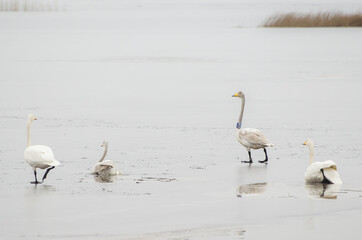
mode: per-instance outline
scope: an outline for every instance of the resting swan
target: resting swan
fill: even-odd
[[[262,163],[266,163],[268,162],[268,158],[267,154],[266,147],[272,147],[273,145],[272,143],[267,140],[265,136],[259,129],[249,128],[241,128],[244,108],[245,102],[245,96],[241,91],[231,96],[233,97],[237,97],[241,99],[242,100],[241,111],[238,122],[236,128],[237,128],[236,133],[237,140],[247,149],[249,156],[249,161],[242,161],[240,162],[247,163],[253,163],[250,150],[253,149],[258,149],[263,148],[264,150],[265,156],[265,160],[261,161],[258,162]]]
[[[33,114],[29,114],[27,120],[27,146],[24,152],[24,157],[27,163],[32,167],[34,172],[35,180],[32,184],[38,184],[43,182],[50,170],[53,169],[60,164],[54,157],[54,155],[52,151],[48,146],[40,145],[31,145],[30,129],[31,123],[35,120],[37,120],[35,116]],[[43,169],[47,169],[42,179],[42,182],[37,181],[37,174],[36,169],[38,168]]]
[[[96,165],[95,163],[95,165],[93,170],[93,174],[104,176],[114,175],[121,174],[120,172],[117,172],[117,169],[112,160],[104,160],[108,150],[108,142],[104,141],[101,147],[104,147],[104,151],[103,155]]]
[[[338,184],[342,184],[342,181],[337,170],[336,162],[329,160],[322,162],[313,162],[314,146],[313,141],[309,139],[302,144],[308,146],[310,151],[310,164],[307,169],[305,173],[305,179],[306,183],[325,183]]]

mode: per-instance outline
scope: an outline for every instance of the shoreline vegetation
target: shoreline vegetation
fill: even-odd
[[[266,20],[264,24],[261,25],[261,27],[280,27],[278,28],[287,27],[293,28],[300,27],[362,27],[362,13],[347,14],[343,13],[288,13],[284,14],[278,14],[273,16]]]
[[[59,7],[58,2],[57,0],[0,0],[0,12],[54,12],[59,11],[64,9],[64,5],[63,7]]]

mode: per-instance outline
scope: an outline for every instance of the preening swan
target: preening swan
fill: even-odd
[[[34,184],[42,183],[51,169],[53,169],[60,164],[54,157],[54,155],[52,151],[48,146],[40,145],[31,145],[30,127],[32,122],[37,119],[36,118],[33,114],[29,114],[27,120],[27,146],[24,152],[24,157],[27,163],[33,168],[35,178],[35,182],[30,182]],[[42,182],[38,182],[37,178],[37,174],[36,169],[38,168],[43,169],[47,169],[42,179]]]
[[[322,162],[313,162],[314,146],[313,141],[309,139],[302,144],[308,146],[310,150],[310,164],[307,169],[305,173],[305,181],[308,183],[323,183],[342,184],[342,181],[337,170],[336,162],[329,160]]]
[[[104,159],[106,156],[108,149],[108,142],[104,141],[101,147],[104,147],[104,151],[103,155],[96,165],[95,163],[95,165],[93,170],[93,174],[104,176],[110,175],[114,175],[121,174],[120,172],[117,172],[117,169],[112,160],[104,160]]]
[[[264,135],[259,129],[249,128],[241,128],[244,109],[245,101],[245,96],[241,91],[231,96],[233,97],[237,97],[241,99],[242,103],[241,108],[241,112],[237,124],[236,129],[237,127],[236,135],[238,141],[247,149],[249,156],[249,161],[242,161],[240,162],[247,163],[253,163],[250,150],[253,149],[258,149],[263,148],[264,150],[265,156],[265,160],[261,161],[258,162],[262,163],[266,163],[268,162],[268,158],[267,154],[266,147],[272,147],[273,145],[272,143],[268,141]]]

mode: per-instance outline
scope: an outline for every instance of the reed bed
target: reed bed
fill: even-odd
[[[313,14],[292,13],[282,14],[273,16],[266,21],[261,27],[362,27],[362,14],[360,13],[351,14],[337,13],[317,13]]]
[[[53,11],[58,11],[61,9],[58,7],[58,3],[57,0],[0,0],[0,12],[8,11],[11,12],[22,12],[20,11],[29,12],[39,12],[44,11],[48,12]]]

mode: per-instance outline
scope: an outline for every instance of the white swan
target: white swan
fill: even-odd
[[[52,151],[48,146],[40,145],[31,145],[30,128],[31,123],[35,120],[37,120],[33,114],[29,114],[27,120],[27,146],[24,152],[24,157],[27,163],[33,168],[35,178],[35,182],[30,182],[34,184],[42,183],[47,176],[50,170],[54,168],[60,164],[54,157],[54,155]],[[42,179],[42,182],[38,182],[37,178],[37,174],[36,169],[38,168],[43,169],[47,169]]]
[[[267,140],[265,136],[259,129],[249,128],[241,128],[244,108],[245,102],[245,96],[241,91],[231,96],[233,97],[237,97],[241,99],[242,100],[241,111],[238,122],[236,128],[237,128],[236,135],[238,141],[247,149],[249,156],[249,161],[242,161],[240,162],[247,163],[253,163],[250,150],[253,149],[258,149],[263,148],[264,150],[265,156],[265,160],[261,161],[258,162],[262,163],[266,163],[268,162],[268,158],[267,154],[266,147],[272,147],[273,145],[272,143]]]
[[[308,183],[323,183],[342,184],[342,181],[337,170],[336,162],[329,160],[322,162],[313,162],[314,146],[313,141],[309,139],[302,144],[308,146],[310,150],[310,164],[307,169],[305,173],[305,181]]]
[[[119,172],[117,172],[117,169],[112,160],[104,160],[108,150],[108,142],[104,141],[101,147],[104,147],[104,151],[103,155],[96,165],[95,163],[95,165],[93,170],[93,174],[104,176],[115,175],[122,174]]]

